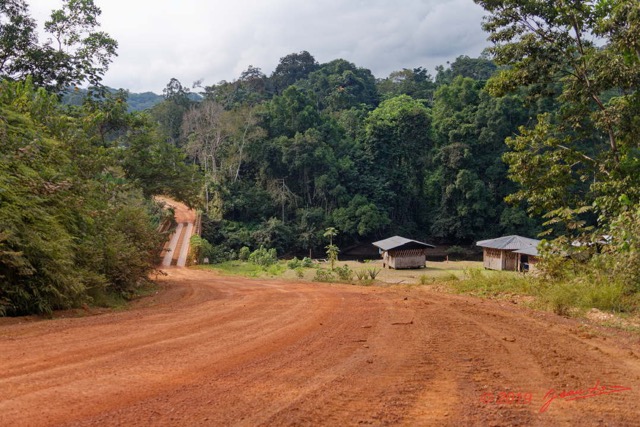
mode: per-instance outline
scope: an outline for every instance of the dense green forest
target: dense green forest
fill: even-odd
[[[539,104],[527,103],[521,93],[494,98],[485,89],[486,82],[499,68],[488,58],[460,57],[447,67],[440,67],[434,78],[423,68],[400,70],[383,79],[376,79],[370,71],[340,58],[321,65],[307,51],[284,56],[270,77],[251,66],[236,80],[205,87],[201,103],[189,100],[189,90],[174,78],[164,91],[166,100],[149,111],[172,141],[200,166],[205,178],[203,194],[205,216],[204,237],[214,245],[208,259],[230,258],[241,248],[275,247],[280,255],[324,251],[323,231],[328,227],[336,227],[341,248],[395,234],[442,243],[469,244],[481,238],[510,233],[536,235],[540,224],[526,215],[525,207],[508,206],[503,199],[518,188],[507,178],[507,167],[501,159],[507,148],[503,141],[541,112]]]
[[[106,294],[129,295],[152,269],[160,237],[155,227],[163,211],[151,201],[154,194],[168,194],[202,210],[206,249],[200,255],[214,261],[234,259],[242,247],[275,249],[280,256],[325,252],[324,230],[332,226],[337,230],[336,243],[342,248],[397,234],[438,244],[471,244],[477,240],[508,234],[554,238],[548,254],[590,249],[605,236],[609,244],[592,268],[615,270],[630,292],[640,288],[639,275],[625,260],[638,259],[639,240],[640,118],[640,5],[628,0],[603,0],[596,2],[478,1],[489,13],[484,25],[495,46],[478,58],[462,56],[431,74],[423,67],[398,70],[383,78],[342,58],[320,63],[306,50],[282,57],[270,76],[251,65],[236,79],[199,88],[196,94],[175,78],[168,82],[160,101],[144,111],[132,111],[127,90],[112,91],[100,84],[118,44],[96,27],[100,11],[91,0],[65,1],[44,28],[64,49],[38,42],[25,0],[0,2],[2,20],[0,70],[0,154],[0,314],[43,312],[93,301]],[[88,83],[88,91],[68,90]]]

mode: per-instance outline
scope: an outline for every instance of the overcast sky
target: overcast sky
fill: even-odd
[[[371,70],[377,78],[387,77],[391,71],[422,66],[434,74],[435,65],[443,65],[461,55],[478,56],[488,44],[481,26],[483,10],[470,0],[175,0],[93,0],[102,10],[101,27],[119,42],[118,54],[102,82],[111,87],[128,89],[133,92],[153,91],[159,94],[173,76],[187,86],[202,78],[207,86],[223,80],[234,80],[250,65],[261,68],[267,76],[275,69],[281,56],[307,50],[321,63],[341,58]],[[28,0],[32,14],[41,24],[54,8],[60,8],[62,0]]]

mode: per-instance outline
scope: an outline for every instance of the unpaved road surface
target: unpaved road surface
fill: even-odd
[[[294,283],[221,277],[205,271],[169,268],[169,276],[160,279],[162,291],[137,302],[132,310],[85,317],[48,320],[4,319],[0,324],[0,426],[69,426],[382,425],[439,426],[577,425],[640,426],[640,346],[637,335],[589,327],[549,314],[531,312],[509,302],[494,302],[400,287],[386,288]],[[540,410],[551,399],[546,411]]]
[[[190,209],[184,204],[162,196],[156,196],[155,199],[174,209],[174,218],[177,225],[170,238],[166,243],[164,247],[161,265],[165,267],[173,266],[184,267],[186,266],[190,243],[190,239],[194,232],[196,218],[196,214],[194,210]]]

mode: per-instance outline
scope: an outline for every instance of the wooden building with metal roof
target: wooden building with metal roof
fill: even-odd
[[[485,268],[495,270],[524,271],[529,269],[529,265],[537,263],[539,254],[537,248],[541,240],[533,239],[515,235],[492,239],[478,241],[476,245],[483,248],[483,263]]]
[[[426,261],[426,250],[429,248],[436,248],[433,245],[409,239],[399,236],[395,236],[390,238],[372,243],[378,248],[383,260],[383,267],[388,268],[400,269],[419,268],[425,267]]]

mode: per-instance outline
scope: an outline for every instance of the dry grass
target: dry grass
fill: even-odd
[[[482,262],[471,261],[427,262],[427,267],[419,269],[406,269],[398,270],[382,268],[382,260],[376,260],[363,263],[355,261],[337,261],[336,267],[347,265],[354,271],[361,271],[374,268],[381,271],[376,278],[376,281],[392,284],[420,284],[423,276],[431,280],[450,278],[454,276],[459,278],[463,278],[465,270],[476,269],[483,269]],[[314,274],[312,270],[311,272],[305,272],[305,279],[311,280]],[[320,265],[324,268],[330,268],[329,263],[324,263]]]

